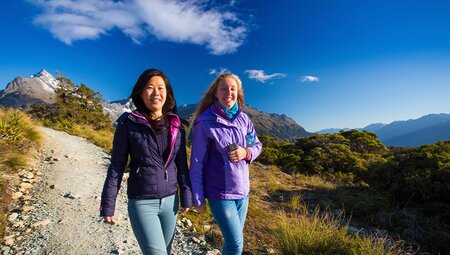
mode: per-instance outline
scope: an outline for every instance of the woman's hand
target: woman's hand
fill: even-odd
[[[114,221],[114,216],[104,216],[104,221],[107,223],[112,224],[116,223]]]
[[[206,206],[207,205],[203,204],[199,206],[194,206],[197,212],[201,214],[204,214],[206,211]]]
[[[181,207],[179,211],[180,211],[181,214],[183,214],[189,211],[189,208],[187,208]]]
[[[238,146],[238,148],[236,150],[230,151],[228,153],[229,160],[234,163],[235,163],[241,160],[246,158],[247,156],[247,150],[245,148]]]

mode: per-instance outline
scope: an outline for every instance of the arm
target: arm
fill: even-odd
[[[192,141],[192,147],[190,163],[190,168],[189,172],[192,186],[193,200],[193,205],[196,206],[205,205],[204,188],[203,176],[204,166],[204,160],[206,156],[207,151],[208,139],[207,135],[204,131],[201,123],[194,123]]]
[[[260,154],[262,150],[262,144],[259,140],[257,136],[256,131],[250,119],[248,119],[247,127],[246,142],[248,153],[247,157],[245,159],[250,163],[254,161]]]
[[[103,188],[101,199],[100,215],[105,216],[106,222],[112,223],[112,217],[114,214],[117,195],[121,184],[122,178],[126,164],[128,160],[128,145],[127,132],[125,124],[121,123],[117,127],[114,136],[112,153],[111,158],[111,163],[108,169],[108,171]]]
[[[191,184],[189,176],[187,161],[186,146],[186,137],[184,128],[180,127],[179,135],[181,136],[181,140],[180,147],[177,154],[175,159],[175,163],[177,167],[177,175],[178,185],[180,189],[180,197],[181,207],[185,209],[182,209],[182,212],[187,211],[186,209],[191,207],[192,205],[192,197]]]

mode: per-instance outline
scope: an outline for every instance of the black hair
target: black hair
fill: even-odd
[[[142,92],[146,87],[150,79],[155,76],[158,76],[162,78],[165,84],[166,88],[166,100],[163,106],[162,110],[163,118],[167,118],[167,113],[171,112],[178,115],[177,107],[176,102],[171,84],[167,76],[161,70],[155,69],[147,69],[140,75],[134,86],[130,96],[136,108],[139,112],[144,113],[150,115],[150,110],[145,105],[141,97]],[[180,118],[183,124],[190,123],[183,119]]]

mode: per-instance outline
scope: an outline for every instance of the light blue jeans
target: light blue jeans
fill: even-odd
[[[243,199],[231,200],[208,200],[210,208],[216,222],[221,230],[222,234],[224,238],[224,244],[222,250],[222,255],[241,255],[243,251],[243,230],[245,222],[248,209],[248,197]]]
[[[174,195],[160,199],[128,199],[128,211],[131,224],[134,233],[144,255],[166,255],[170,254],[173,239],[175,231],[178,207],[178,195]]]

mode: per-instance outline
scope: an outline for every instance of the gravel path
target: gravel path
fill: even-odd
[[[7,244],[2,247],[1,254],[140,254],[139,248],[131,229],[128,218],[126,206],[126,183],[124,181],[117,200],[116,217],[120,220],[116,226],[103,223],[98,211],[100,200],[101,191],[109,161],[109,155],[85,139],[47,128],[39,128],[46,138],[35,168],[22,172],[20,188],[23,194],[16,199],[16,208],[9,216],[9,225],[7,231]],[[183,223],[179,220],[173,248],[174,254],[217,254],[217,251],[208,251],[203,237],[195,236],[183,228],[187,228],[186,219],[182,219]],[[22,185],[29,183],[33,185]]]

